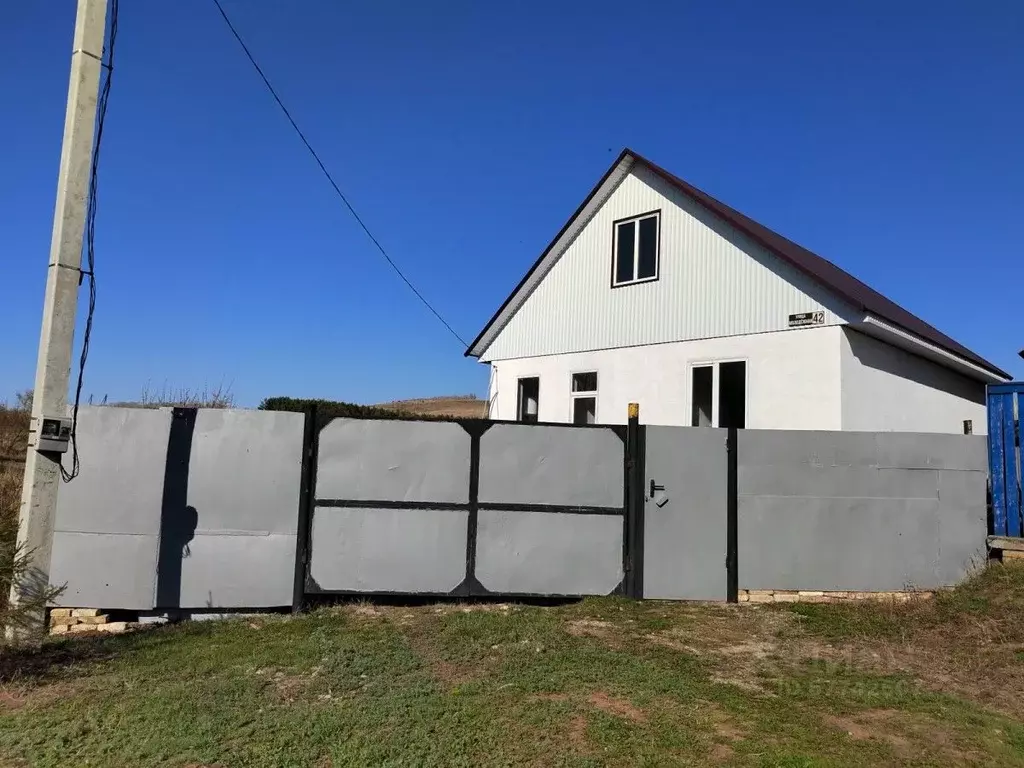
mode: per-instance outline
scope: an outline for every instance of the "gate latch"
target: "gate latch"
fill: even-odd
[[[664,485],[656,484],[655,480],[651,477],[650,484],[650,490],[649,499],[655,502],[656,506],[663,507],[667,502],[669,500],[667,495],[657,492],[663,492],[665,489]]]

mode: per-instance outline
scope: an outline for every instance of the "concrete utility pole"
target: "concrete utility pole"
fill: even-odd
[[[64,130],[32,410],[32,423],[25,471],[17,541],[21,551],[31,553],[29,579],[11,589],[11,605],[17,605],[48,587],[58,487],[60,482],[60,452],[41,450],[43,417],[60,419],[66,416],[88,190],[92,167],[92,155],[106,20],[107,0],[79,0],[72,52],[70,80]],[[42,630],[42,615],[37,624]]]

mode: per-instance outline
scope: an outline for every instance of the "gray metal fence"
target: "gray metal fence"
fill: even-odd
[[[504,422],[322,419],[311,413],[192,409],[146,410],[100,407],[80,411],[81,476],[60,489],[51,574],[54,584],[67,584],[60,605],[142,611],[251,609],[294,606],[315,595],[572,596],[618,593],[647,598],[735,600],[738,588],[879,591],[945,586],[958,582],[986,551],[986,446],[984,437],[882,433],[734,431],[672,427],[531,425]]]
[[[986,556],[986,439],[982,436],[892,433],[748,431],[738,433],[738,500],[739,582],[743,588],[856,591],[894,591],[912,587],[925,589],[954,584]]]
[[[454,422],[364,420],[337,418],[320,427],[314,446],[316,475],[305,591],[309,593],[457,595],[577,595],[608,594],[622,589],[625,527],[624,428],[619,427],[584,427],[511,424],[482,421]]]
[[[296,552],[304,414],[237,410],[82,407],[79,414],[78,436],[82,466],[80,477],[59,489],[51,575],[53,584],[68,584],[59,604],[135,610],[273,607],[292,604]]]

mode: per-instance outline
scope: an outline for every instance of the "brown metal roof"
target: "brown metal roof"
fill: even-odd
[[[581,205],[469,347],[466,354],[471,352],[543,260],[619,163],[629,155],[636,163],[642,164],[667,182],[836,295],[854,308],[866,312],[900,327],[954,354],[1006,378],[1008,374],[879,293],[834,264],[762,225],[693,186],[656,164],[627,148],[619,156]]]

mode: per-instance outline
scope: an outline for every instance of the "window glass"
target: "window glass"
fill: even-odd
[[[573,423],[578,425],[591,424],[596,423],[596,397],[576,397],[573,402]]]
[[[658,219],[655,215],[639,220],[638,255],[637,279],[654,278],[657,270]]]
[[[584,373],[576,373],[572,375],[572,392],[593,392],[597,390],[597,372],[586,372]]]
[[[713,366],[702,366],[692,368],[692,383],[691,400],[692,404],[691,427],[712,427],[713,389]]]
[[[517,421],[533,423],[538,421],[539,405],[539,377],[518,379]]]
[[[723,363],[719,364],[719,410],[718,427],[726,427],[745,428],[745,393],[746,363],[742,361]]]
[[[634,278],[635,222],[627,222],[617,226],[616,272],[615,283],[631,282]]]

